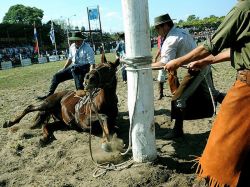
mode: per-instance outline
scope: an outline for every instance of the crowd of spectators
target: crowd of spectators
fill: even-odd
[[[28,45],[25,45],[21,46],[14,46],[16,47],[10,46],[1,46],[0,49],[0,62],[5,61],[11,61],[14,66],[20,64],[20,58],[24,59],[27,58],[32,58],[34,51],[33,47]]]
[[[216,31],[217,27],[204,27],[200,28],[196,27],[185,27],[187,28],[182,28],[188,31],[193,37],[195,40],[197,44],[197,45],[202,42],[211,37],[215,31]],[[157,44],[157,36],[152,38],[151,39],[151,48],[155,47]]]
[[[216,30],[218,28],[212,27],[205,27],[201,28],[195,27],[188,27],[190,28],[186,28],[189,32],[194,38],[197,44],[199,44],[201,42],[205,41],[206,39],[210,39],[210,38]]]
[[[34,47],[30,45],[17,45],[13,46],[9,45],[1,45],[0,48],[0,63],[6,61],[11,61],[14,67],[21,66],[21,60],[24,59],[31,59],[32,64],[33,63],[37,63],[38,61],[38,56],[40,57],[47,57],[47,58],[52,55],[60,55],[65,57],[63,58],[64,60],[67,56],[67,51],[65,50],[58,50],[57,52],[54,50],[48,51],[40,50],[40,56],[39,56],[37,52],[35,54],[34,49]]]

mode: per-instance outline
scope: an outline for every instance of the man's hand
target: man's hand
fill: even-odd
[[[164,70],[169,71],[167,72],[172,72],[178,69],[179,67],[178,61],[174,59],[175,60],[172,60],[165,64],[167,65],[164,66]]]
[[[91,72],[94,68],[95,70],[95,64],[91,64],[93,65],[90,65],[90,70]]]
[[[188,69],[195,71],[202,69],[202,66],[203,68],[206,64],[204,62],[204,64],[199,61],[196,61],[189,63],[187,66]]]
[[[197,60],[192,62],[187,65],[188,69],[196,71],[201,69],[205,66],[212,63],[216,60],[216,57],[212,55],[209,56],[200,60]]]

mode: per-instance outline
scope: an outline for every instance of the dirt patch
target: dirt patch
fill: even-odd
[[[96,178],[92,177],[96,168],[91,159],[89,147],[89,134],[72,131],[58,131],[54,134],[57,140],[47,146],[43,147],[38,143],[42,133],[41,129],[30,130],[29,128],[36,113],[28,114],[19,124],[14,127],[6,129],[0,128],[0,135],[1,139],[0,144],[0,186],[92,186],[90,187],[99,186],[129,186],[133,187],[144,186],[191,186],[194,184],[204,185],[203,181],[196,181],[194,161],[195,157],[201,155],[206,143],[214,118],[208,119],[189,121],[184,121],[184,126],[185,136],[179,139],[169,140],[164,139],[164,135],[171,129],[173,125],[170,119],[170,93],[167,85],[165,84],[164,94],[167,95],[160,101],[156,100],[157,96],[157,86],[154,81],[155,102],[155,114],[156,142],[158,157],[153,163],[138,163],[128,164],[126,168],[119,171],[111,170]],[[8,91],[0,89],[0,116],[1,114],[0,124],[3,124],[5,120],[12,119],[24,109],[27,105],[37,102],[35,98],[38,95],[43,93],[47,90],[50,78],[42,79],[26,88],[10,89]],[[118,140],[128,144],[128,134],[129,124],[127,106],[127,85],[121,81],[120,73],[117,91],[119,99],[119,111],[117,135]],[[234,73],[229,66],[229,62],[224,64],[215,66],[217,70],[213,70],[214,80],[216,87],[220,90],[226,92],[233,82],[235,78]],[[91,135],[92,149],[94,159],[104,161],[112,159],[117,163],[129,160],[131,154],[121,158],[120,153],[115,151],[111,154],[103,152],[100,146],[101,136]],[[59,90],[75,88],[72,80],[59,86]],[[153,72],[155,78],[158,72]]]

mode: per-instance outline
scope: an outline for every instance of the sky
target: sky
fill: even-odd
[[[84,26],[88,31],[87,7],[90,9],[99,6],[102,29],[105,32],[119,32],[123,31],[122,7],[121,2],[123,0],[2,0],[0,8],[0,22],[2,22],[4,16],[8,11],[10,7],[17,4],[21,4],[25,6],[35,7],[44,10],[44,16],[42,22],[45,23],[50,20],[61,19],[65,20],[67,22],[69,20],[71,25],[80,27]],[[236,4],[237,0],[211,0],[207,1],[203,0],[148,0],[149,14],[150,25],[153,25],[154,17],[167,13],[171,16],[172,19],[176,19],[177,23],[180,20],[185,20],[190,15],[194,15],[201,19],[205,17],[209,17],[210,15],[221,16],[225,16],[235,4]],[[97,26],[97,23],[94,24]]]

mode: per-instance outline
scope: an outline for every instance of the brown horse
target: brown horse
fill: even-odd
[[[79,91],[64,91],[55,93],[44,100],[41,104],[35,105],[30,105],[18,116],[12,121],[6,121],[3,126],[5,128],[10,127],[17,123],[27,114],[35,111],[39,111],[35,121],[31,128],[35,128],[43,124],[43,137],[41,140],[42,144],[51,142],[55,139],[53,132],[62,128],[65,127],[73,129],[81,129],[85,131],[90,129],[95,122],[99,122],[102,126],[104,142],[109,141],[109,132],[114,127],[118,113],[118,109],[117,105],[118,101],[116,93],[117,82],[116,69],[119,64],[119,58],[114,63],[108,62],[98,64],[95,69],[94,69],[87,74],[84,79],[85,90]],[[55,121],[52,123],[47,123],[52,116]]]

